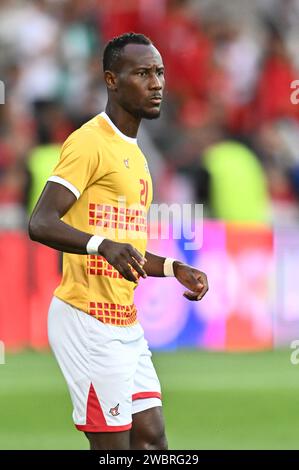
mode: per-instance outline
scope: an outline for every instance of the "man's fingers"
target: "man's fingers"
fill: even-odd
[[[146,279],[147,275],[143,267],[146,262],[146,260],[139,251],[135,249],[132,245],[128,244],[124,244],[118,243],[117,246],[120,250],[114,257],[114,260],[111,260],[110,262],[124,278],[130,281],[137,283],[139,275],[140,276]]]
[[[207,292],[209,288],[207,283],[203,288],[200,294],[200,298],[199,301]]]
[[[208,290],[208,286],[207,284],[205,285],[201,284],[201,286],[199,290],[198,287],[192,292],[193,291],[185,291],[183,295],[189,300],[196,301],[201,300],[204,296]]]
[[[129,253],[131,256],[132,257],[142,266],[145,264],[146,260],[139,251],[132,246],[130,246]]]
[[[196,293],[189,291],[185,291],[183,295],[186,298],[191,301],[201,300],[199,298],[199,297],[201,294]]]
[[[188,290],[183,293],[184,297],[192,301],[196,301],[201,300],[208,290],[208,284],[207,277],[204,273],[186,265],[183,265],[181,271],[178,271],[178,275],[177,278]]]
[[[200,298],[199,300],[205,295],[208,290],[208,282],[207,277],[204,273],[200,273],[200,275],[198,276],[194,275],[195,284],[194,289],[192,286],[192,290],[197,293],[198,296],[200,293]]]
[[[139,262],[132,256],[131,256],[127,253],[122,255],[120,264],[124,267],[126,268],[131,266],[140,276],[144,278],[147,277],[145,272]]]
[[[202,273],[200,281],[202,283],[203,287],[201,291],[201,298],[205,295],[209,288],[207,277],[204,273]]]
[[[141,277],[146,278],[147,276],[146,272],[145,272],[137,261],[133,258],[131,258],[128,262],[133,268],[134,269],[139,273]]]
[[[137,278],[127,264],[125,266],[122,264],[117,264],[115,267],[123,277],[129,281],[137,283],[138,279]]]
[[[193,274],[192,274],[188,283],[189,284],[185,286],[188,287],[194,294],[194,292],[198,294],[201,293],[205,286],[204,285],[203,281],[199,278],[198,278]]]

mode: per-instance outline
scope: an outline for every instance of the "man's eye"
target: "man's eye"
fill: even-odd
[[[164,70],[160,70],[159,72],[158,70],[158,75],[163,76],[164,74]]]
[[[141,71],[137,73],[139,74],[138,75],[143,77],[144,76],[146,75],[146,71]]]

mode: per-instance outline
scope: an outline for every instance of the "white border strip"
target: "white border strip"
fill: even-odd
[[[80,196],[81,195],[79,191],[75,186],[65,179],[58,176],[50,176],[47,181],[51,181],[62,185],[69,189],[75,196],[78,200]]]
[[[121,138],[128,142],[136,145],[137,143],[137,138],[134,138],[127,136],[120,131],[111,120],[107,114],[105,113],[107,112],[103,112],[99,114],[101,115],[100,116],[104,118],[106,121]]]

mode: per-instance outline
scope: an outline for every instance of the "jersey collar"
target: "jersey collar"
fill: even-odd
[[[121,132],[115,125],[106,113],[107,112],[104,112],[100,113],[100,116],[104,118],[105,120],[121,138],[128,142],[133,144],[137,144],[137,138],[133,138],[126,135]]]

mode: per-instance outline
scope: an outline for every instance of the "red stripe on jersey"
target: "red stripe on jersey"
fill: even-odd
[[[99,401],[96,393],[92,384],[90,386],[87,403],[87,411],[86,424],[84,425],[75,424],[76,428],[81,431],[88,432],[116,432],[128,430],[132,428],[132,423],[126,424],[127,425],[115,426],[107,425],[107,423]]]
[[[133,401],[138,399],[151,398],[157,398],[162,399],[161,394],[162,393],[151,391],[153,392],[149,391],[150,392],[142,392],[136,393],[132,395],[132,399]]]
[[[87,408],[86,425],[91,426],[104,427],[102,426],[106,427],[107,425],[101,406],[96,393],[92,384],[91,382],[88,397],[87,404]]]

